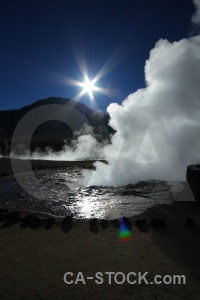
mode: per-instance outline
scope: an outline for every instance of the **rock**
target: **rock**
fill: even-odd
[[[8,214],[8,210],[6,209],[0,209],[0,215],[3,214]]]
[[[135,188],[142,188],[147,186],[150,184],[146,181],[140,181],[136,183],[134,187]]]
[[[49,230],[50,229],[54,226],[55,222],[54,218],[49,218],[45,221],[44,228],[45,230]]]
[[[97,225],[98,221],[98,219],[97,218],[93,218],[89,220],[89,224],[92,225]]]
[[[146,220],[141,218],[142,219],[138,219],[135,221],[135,225],[138,227],[139,226],[143,226],[147,225],[147,224]]]
[[[2,172],[1,174],[1,178],[2,177],[9,175],[9,173]]]
[[[69,216],[71,215],[67,216],[63,219],[63,223],[72,223],[73,221],[73,216]]]
[[[150,226],[157,227],[166,227],[166,223],[163,219],[155,218],[153,219],[152,219],[150,223],[152,225]]]
[[[67,233],[72,229],[73,225],[73,217],[71,216],[66,216],[63,220],[63,222],[61,224],[62,231],[65,233]]]
[[[191,218],[187,218],[185,224],[187,226],[191,228],[196,226],[196,225],[193,219]]]
[[[90,219],[89,224],[89,231],[91,231],[93,233],[97,234],[98,232],[98,228],[97,223],[98,225],[98,219],[96,218],[92,218],[94,219]]]
[[[108,220],[102,219],[101,222],[101,226],[103,230],[104,230],[108,228]]]
[[[143,232],[148,232],[149,230],[149,225],[146,221],[145,219],[141,218],[142,219],[137,219],[135,222],[135,224],[138,229]]]
[[[30,225],[29,225],[31,229],[35,229],[36,230],[44,224],[44,219],[42,219],[36,216],[32,216],[32,218],[30,222]]]
[[[191,189],[195,199],[200,202],[200,165],[196,164],[198,165],[191,165],[187,167],[187,170],[186,177]]]
[[[111,221],[113,222],[112,223],[114,227],[119,228],[120,227],[120,223],[119,220],[115,219]]]
[[[5,221],[1,227],[2,228],[8,228],[21,221],[21,218],[19,217],[20,213],[18,212],[11,212],[7,215],[1,215],[0,221]]]
[[[25,228],[29,226],[32,220],[33,216],[29,214],[26,216],[25,216],[21,223],[21,227],[20,225],[21,228]]]
[[[125,196],[129,194],[125,191],[123,191],[122,196]]]
[[[133,189],[134,187],[134,185],[130,183],[131,184],[126,185],[125,188],[126,189]]]

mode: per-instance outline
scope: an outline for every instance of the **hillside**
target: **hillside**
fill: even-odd
[[[77,102],[77,101],[59,97],[51,97],[46,99],[42,99],[20,109],[3,111],[0,111],[0,150],[1,154],[5,155],[9,154],[10,150],[10,144],[13,132],[16,126],[22,117],[27,113],[33,109],[45,105],[54,104],[65,105],[73,107],[83,114],[87,119],[89,123],[94,129],[97,134],[101,134],[102,130],[100,129],[106,126],[107,130],[107,135],[112,132],[112,128],[108,127],[109,117],[107,114],[90,109],[85,104]],[[65,124],[59,121],[49,121],[40,125],[35,131],[32,140],[31,150],[35,150],[37,148],[43,149],[48,146],[52,148],[53,150],[58,151],[62,148],[63,144],[66,139],[70,141],[73,136],[71,129]],[[23,144],[24,141],[22,136],[19,142]]]

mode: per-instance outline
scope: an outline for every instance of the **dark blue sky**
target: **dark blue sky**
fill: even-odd
[[[107,61],[107,72],[96,85],[110,89],[110,98],[95,92],[96,106],[89,101],[87,93],[80,101],[92,108],[97,108],[105,110],[110,102],[120,102],[129,94],[145,86],[144,77],[144,65],[149,56],[149,52],[160,38],[166,38],[171,42],[188,36],[192,33],[191,17],[194,12],[193,3],[189,0],[74,0],[0,0],[0,35],[1,39],[0,56],[0,110],[19,108],[40,99],[52,96],[58,96],[72,98],[82,90],[78,87],[69,86],[65,77],[80,81],[82,77],[78,65],[85,61],[89,77],[93,78]]]

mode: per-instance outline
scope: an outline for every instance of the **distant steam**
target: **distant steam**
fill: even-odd
[[[196,9],[195,13],[192,18],[192,22],[196,24],[199,24],[200,22],[200,0],[192,0],[194,3]]]
[[[20,152],[24,155],[16,155],[15,151],[9,155],[14,158],[29,159],[46,160],[71,161],[91,159],[104,159],[103,148],[109,141],[105,138],[102,142],[98,141],[98,135],[94,133],[94,129],[90,126],[86,125],[79,131],[74,132],[74,138],[69,145],[66,140],[63,147],[61,151],[54,151],[50,148],[47,147],[45,151],[42,151],[39,149],[33,152],[32,154],[21,146]]]

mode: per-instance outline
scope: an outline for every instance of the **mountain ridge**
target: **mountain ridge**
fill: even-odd
[[[47,97],[49,98],[39,100],[31,104],[15,110],[0,111],[0,155],[9,155],[10,153],[12,136],[15,128],[18,123],[23,116],[33,109],[45,105],[56,104],[63,105],[67,105],[76,109],[83,114],[93,128],[93,130],[100,142],[105,138],[109,138],[109,134],[114,132],[112,128],[108,126],[109,120],[109,115],[102,112],[98,112],[87,107],[84,103],[80,103],[76,101],[67,98],[57,97]],[[73,132],[69,126],[62,122],[53,120],[51,121],[45,122],[38,126],[33,135],[31,145],[31,150],[34,151],[37,149],[45,150],[48,147],[55,151],[60,151],[66,142],[70,143],[73,138]],[[19,145],[24,145],[25,149],[26,141],[26,137],[18,137]]]
[[[15,109],[3,111],[0,111],[0,136],[5,137],[11,137],[15,128],[17,124],[20,120],[26,113],[39,106],[52,104],[67,105],[76,109],[82,113],[88,120],[91,125],[95,128],[99,126],[104,126],[109,127],[108,124],[109,118],[108,114],[102,112],[98,112],[94,110],[89,108],[86,104],[75,101],[67,98],[57,97],[47,97],[49,98],[39,100],[23,107],[19,109]],[[63,123],[58,126],[58,121],[50,121],[54,123],[57,130],[52,131],[55,133],[55,131],[58,133],[65,131]],[[50,134],[47,127],[43,126],[43,129],[37,130],[36,134]],[[72,132],[68,129],[68,134]],[[67,129],[66,125],[65,126]]]

